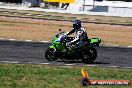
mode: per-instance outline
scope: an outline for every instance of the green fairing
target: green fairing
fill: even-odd
[[[49,47],[49,48],[54,49],[56,48],[52,45],[50,46]]]
[[[52,42],[54,42],[54,40],[59,39],[57,37],[53,37]]]
[[[63,45],[58,41],[54,41],[58,39],[57,37],[53,37],[52,42],[52,46],[51,44],[50,48],[57,49],[60,51],[63,51],[65,49],[64,45]]]
[[[91,39],[90,43],[98,43],[99,41],[99,39],[97,38],[93,39]]]

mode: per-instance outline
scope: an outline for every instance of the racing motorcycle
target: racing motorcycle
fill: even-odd
[[[78,47],[75,49],[72,48],[76,45],[74,44],[67,46],[66,44],[67,42],[72,40],[73,38],[74,37],[69,37],[65,35],[65,32],[61,32],[57,34],[52,38],[51,44],[48,48],[45,53],[45,58],[49,61],[54,61],[60,58],[60,59],[64,60],[62,59],[73,60],[77,60],[81,59],[84,63],[92,63],[97,57],[97,52],[95,47],[99,47],[100,42],[101,44],[101,39],[97,38],[92,38],[87,40],[87,43],[80,47]]]

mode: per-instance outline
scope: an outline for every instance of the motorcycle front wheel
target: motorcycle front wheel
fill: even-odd
[[[49,61],[53,61],[57,60],[57,56],[55,50],[50,48],[48,48],[45,53],[45,58]]]

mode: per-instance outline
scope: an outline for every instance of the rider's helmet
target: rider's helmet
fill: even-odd
[[[74,20],[73,23],[73,27],[76,31],[77,30],[81,28],[81,21],[79,20]]]

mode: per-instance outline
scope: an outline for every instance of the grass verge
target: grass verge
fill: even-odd
[[[78,80],[82,77],[81,74],[81,67],[69,67],[55,66],[41,65],[17,64],[0,64],[0,87],[3,88],[79,88],[83,87],[80,84],[80,80]],[[85,71],[88,71],[91,79],[123,79],[132,80],[132,70],[130,69],[122,69],[110,68],[92,67],[84,67]],[[130,88],[130,86],[89,86],[88,88],[109,88]]]

